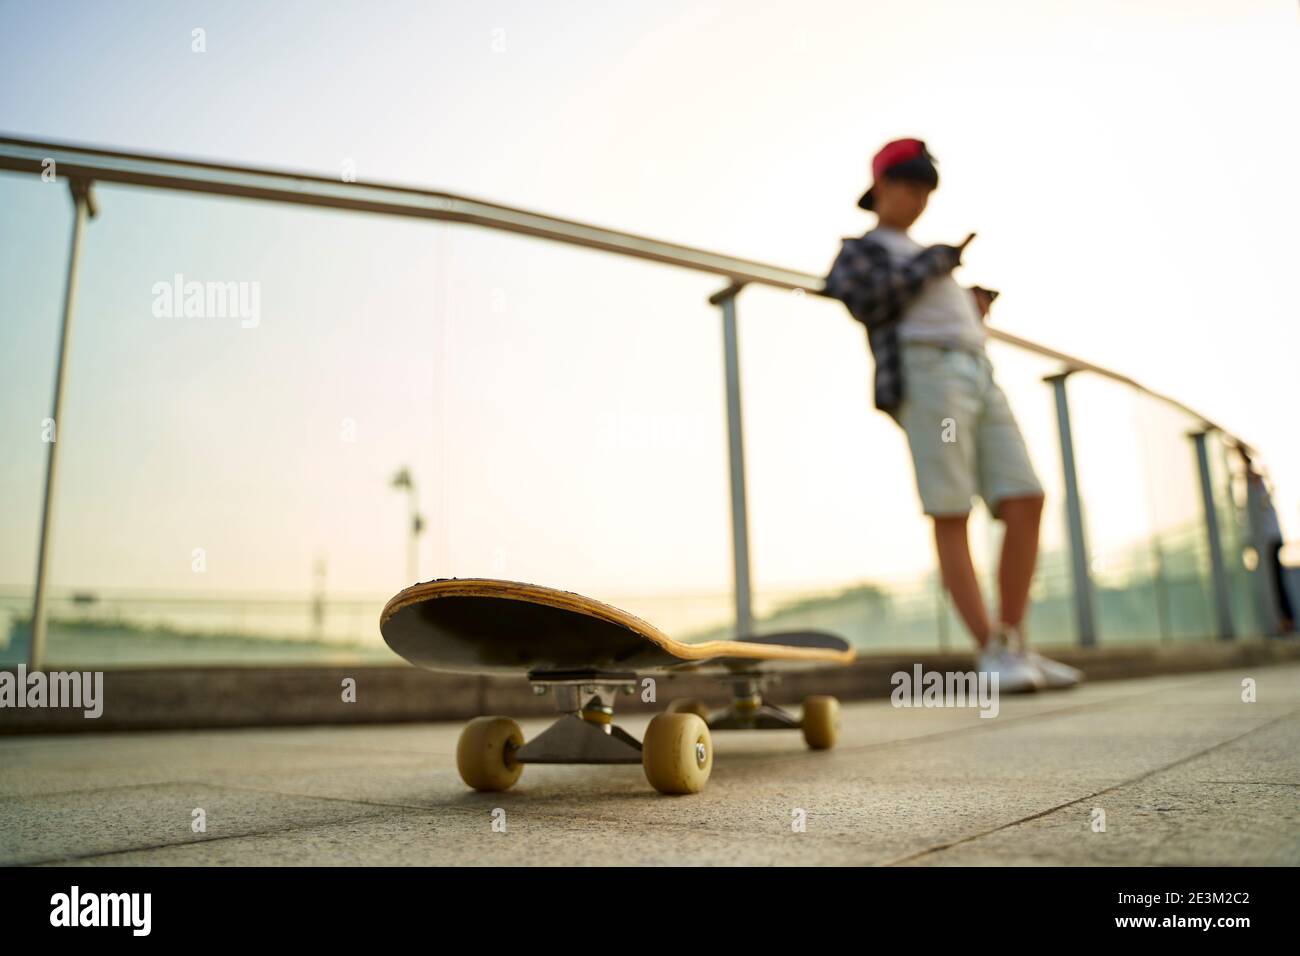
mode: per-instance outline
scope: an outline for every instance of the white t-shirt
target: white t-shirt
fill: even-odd
[[[927,280],[920,293],[905,310],[897,332],[901,342],[918,341],[955,345],[978,351],[983,349],[987,334],[971,291],[959,285],[950,273]],[[868,236],[886,249],[895,265],[901,266],[925,248],[907,235],[895,229],[881,226],[869,232]]]

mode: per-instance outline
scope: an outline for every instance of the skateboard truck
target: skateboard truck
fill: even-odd
[[[636,675],[628,673],[534,672],[528,675],[536,693],[554,692],[557,709],[563,714],[553,725],[513,753],[515,761],[522,764],[642,764],[642,744],[613,722],[614,701],[618,693],[631,693],[636,685]]]
[[[833,748],[838,736],[840,719],[838,700],[828,696],[811,696],[803,701],[802,716],[798,719],[782,708],[762,701],[762,688],[780,679],[778,675],[767,671],[733,669],[726,679],[731,684],[732,698],[730,705],[721,710],[709,706],[705,701],[693,698],[674,700],[669,707],[669,712],[694,714],[702,719],[709,730],[775,730],[796,729],[801,731],[808,746],[816,751]]]
[[[756,673],[737,674],[732,683],[732,702],[726,710],[711,713],[706,722],[710,729],[801,729],[802,722],[780,707],[763,702],[762,690],[767,684],[778,679],[775,675]]]

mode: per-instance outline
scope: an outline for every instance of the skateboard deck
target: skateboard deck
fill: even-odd
[[[439,579],[408,587],[392,598],[381,613],[380,630],[386,644],[409,662],[432,670],[537,674],[697,670],[722,673],[750,670],[784,670],[850,663],[855,653],[842,637],[819,631],[796,631],[739,639],[690,643],[678,641],[632,614],[583,595],[526,583],[488,579]]]

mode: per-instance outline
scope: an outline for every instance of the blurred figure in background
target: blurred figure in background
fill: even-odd
[[[1285,579],[1285,571],[1280,554],[1284,540],[1270,490],[1262,474],[1255,469],[1252,459],[1244,445],[1239,445],[1238,449],[1246,468],[1249,525],[1264,572],[1272,577],[1280,633],[1286,634],[1294,631],[1294,614]]]

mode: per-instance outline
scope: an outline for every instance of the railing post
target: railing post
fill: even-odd
[[[1247,461],[1245,478],[1246,486],[1246,517],[1250,546],[1256,557],[1254,568],[1249,571],[1252,593],[1261,635],[1275,635],[1281,631],[1281,623],[1277,589],[1273,574],[1267,564],[1270,558],[1260,523],[1262,505],[1261,498],[1262,490],[1251,478],[1253,466]]]
[[[52,415],[53,431],[47,444],[47,467],[39,539],[35,587],[28,660],[29,668],[34,671],[42,668],[47,634],[47,590],[51,542],[57,486],[57,469],[63,421],[62,417],[69,355],[71,345],[82,235],[86,219],[94,217],[97,211],[90,180],[71,178],[69,183],[74,209],[59,345],[56,365]]]
[[[1217,443],[1223,472],[1223,483],[1219,488],[1226,506],[1220,513],[1225,517],[1225,526],[1222,530],[1223,551],[1226,573],[1233,609],[1240,613],[1241,608],[1253,605],[1252,594],[1254,582],[1251,571],[1245,567],[1244,555],[1253,540],[1253,534],[1246,517],[1236,503],[1235,490],[1235,480],[1230,459],[1232,442],[1225,440]],[[1260,621],[1257,609],[1252,621],[1256,627]],[[1251,632],[1252,623],[1243,623],[1246,634]]]
[[[1207,541],[1209,551],[1214,599],[1218,628],[1218,638],[1230,641],[1235,635],[1230,592],[1226,567],[1223,557],[1221,536],[1215,502],[1207,445],[1209,429],[1188,433],[1194,443],[1199,474]]]
[[[753,625],[742,417],[735,298],[744,283],[733,283],[709,298],[710,304],[721,305],[729,450],[733,569],[733,589],[736,633],[739,638],[753,635]]]
[[[1056,374],[1044,377],[1044,381],[1053,386],[1056,408],[1066,504],[1077,634],[1079,643],[1084,646],[1094,646],[1097,642],[1093,590],[1076,468],[1065,381],[1071,371],[1067,370]]]

